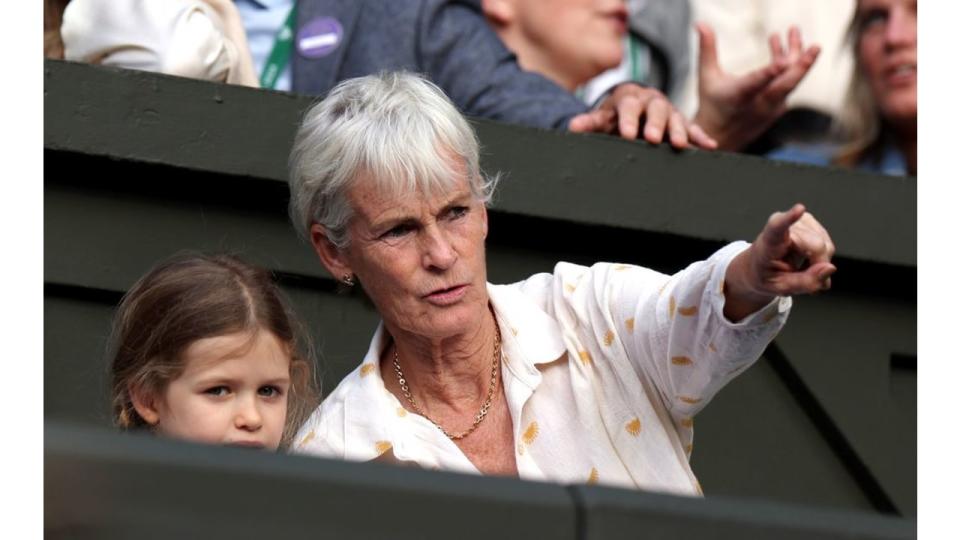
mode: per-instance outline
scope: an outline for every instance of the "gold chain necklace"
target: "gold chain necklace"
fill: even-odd
[[[459,440],[469,435],[476,429],[486,416],[491,405],[498,383],[498,370],[501,358],[501,337],[498,325],[494,322],[496,333],[494,347],[492,373],[487,397],[476,415],[472,426],[461,433],[451,434],[430,417],[423,411],[410,392],[399,363],[398,348],[394,343],[394,365],[400,387],[403,394],[413,407],[416,412],[431,422],[446,436],[452,440]]]

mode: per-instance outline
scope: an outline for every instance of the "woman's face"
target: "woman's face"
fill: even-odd
[[[350,244],[340,251],[344,272],[355,274],[391,332],[406,332],[420,337],[449,338],[476,329],[487,310],[485,242],[487,230],[486,207],[473,196],[465,179],[460,179],[450,192],[426,197],[422,192],[396,197],[384,196],[372,183],[361,180],[350,190],[348,198],[355,213],[348,227]]]
[[[917,114],[917,59],[916,0],[860,0],[857,13],[860,21],[858,51],[860,63],[883,117],[892,123],[915,122]]]
[[[517,29],[545,60],[557,69],[566,71],[567,78],[581,84],[606,70],[618,66],[622,57],[622,37],[626,31],[627,11],[623,0],[514,0]]]

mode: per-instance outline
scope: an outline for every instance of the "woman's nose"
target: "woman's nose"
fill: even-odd
[[[885,40],[889,46],[902,45],[908,45],[916,42],[916,17],[909,10],[906,6],[900,5],[895,7],[891,10],[886,28]]]
[[[457,254],[447,236],[438,226],[432,226],[426,228],[424,232],[424,245],[423,258],[425,267],[434,269],[445,270],[451,267],[457,261]]]

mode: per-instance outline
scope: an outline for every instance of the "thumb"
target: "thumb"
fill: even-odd
[[[708,23],[700,22],[695,25],[699,38],[699,73],[701,77],[706,73],[716,72],[719,68],[716,46],[716,37],[712,28]]]

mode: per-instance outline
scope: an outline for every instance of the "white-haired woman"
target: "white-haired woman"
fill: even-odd
[[[695,495],[700,490],[688,463],[692,435],[692,417],[730,378],[754,361],[786,320],[791,295],[829,288],[833,247],[825,230],[800,205],[772,216],[755,244],[736,243],[670,277],[636,266],[599,263],[591,267],[559,262],[553,271],[510,285],[487,284],[484,242],[488,228],[486,206],[496,182],[481,175],[475,133],[437,87],[415,75],[392,73],[344,81],[306,114],[291,156],[291,214],[298,230],[310,240],[324,266],[343,284],[362,286],[383,318],[363,362],[347,376],[301,429],[292,447],[296,451],[346,459],[399,461],[430,468],[568,482],[598,482]],[[795,253],[805,254],[810,265],[800,272],[791,266]]]

